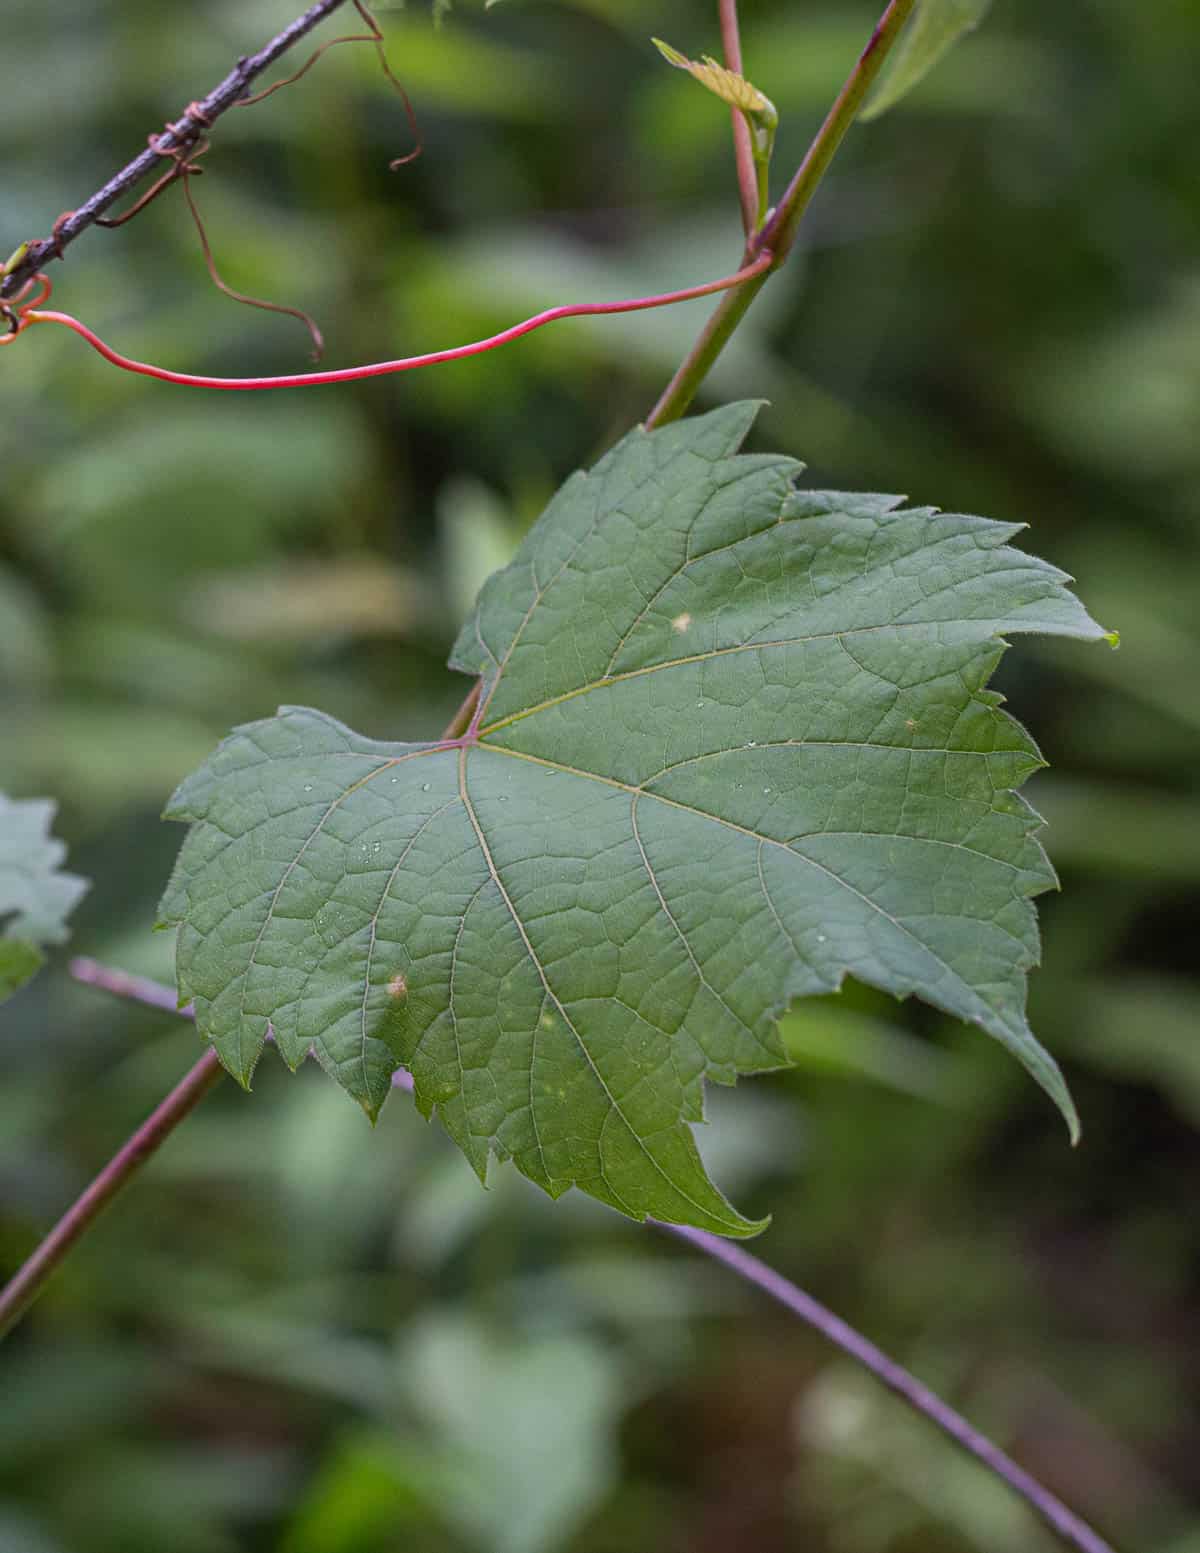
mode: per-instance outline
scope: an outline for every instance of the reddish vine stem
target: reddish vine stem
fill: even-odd
[[[20,1319],[72,1248],[129,1180],[216,1083],[224,1072],[214,1050],[210,1048],[131,1136],[43,1240],[0,1293],[0,1340]]]
[[[736,108],[730,108],[737,175],[744,231],[748,240],[752,237],[758,222],[758,182],[749,127],[742,112]],[[737,0],[718,0],[722,47],[725,63],[729,70],[739,75],[743,72],[737,5]]]
[[[480,700],[482,689],[482,681],[478,680],[464,698],[447,727],[446,737],[451,738],[466,735],[473,723],[477,711],[480,707]]]
[[[682,1240],[778,1302],[867,1370],[1022,1497],[1063,1542],[1081,1553],[1114,1553],[1114,1549],[1043,1485],[908,1371],[798,1286],[733,1242],[696,1228],[649,1220],[648,1225]],[[211,1048],[98,1175],[0,1295],[0,1338],[17,1322],[81,1234],[144,1161],[224,1073]],[[179,1008],[175,990],[156,981],[128,974],[91,959],[77,958],[69,966],[75,980],[125,999],[193,1019],[191,1006]],[[414,1081],[400,1069],[393,1076],[393,1086],[411,1092]]]
[[[63,250],[110,209],[123,195],[156,170],[174,152],[188,152],[203,135],[203,131],[244,96],[250,84],[284,54],[348,0],[319,0],[253,55],[240,59],[230,73],[208,95],[190,107],[177,121],[167,125],[165,132],[75,210],[59,220],[51,237],[30,242],[26,252],[0,282],[0,300],[8,300],[51,259],[62,257]]]
[[[211,1046],[115,1154],[46,1235],[8,1283],[0,1289],[0,1342],[17,1324],[34,1303],[76,1243],[176,1127],[188,1115],[226,1073],[215,1051]],[[191,1020],[195,1019],[191,1004],[181,1007],[172,988],[147,978],[132,975],[87,958],[75,958],[69,966],[73,979],[124,999]],[[400,1069],[393,1076],[393,1087],[411,1091],[412,1078]]]

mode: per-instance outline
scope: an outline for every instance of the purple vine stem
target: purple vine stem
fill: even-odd
[[[109,993],[115,996],[194,1021],[194,1006],[190,1003],[180,1006],[175,989],[151,979],[127,973],[88,957],[76,957],[69,962],[69,975],[77,982]],[[398,1069],[392,1075],[392,1087],[409,1092],[413,1091],[413,1079],[407,1071]],[[459,744],[462,740],[449,740],[450,747]]]
[[[1114,1549],[1053,1494],[909,1372],[806,1292],[737,1244],[700,1229],[648,1219],[649,1226],[675,1237],[721,1264],[794,1314],[867,1370],[1020,1495],[1064,1543],[1082,1553],[1114,1553]],[[0,1295],[0,1338],[20,1318],[76,1239],[145,1159],[208,1091],[224,1071],[211,1048],[99,1174]],[[175,990],[156,981],[122,972],[89,958],[76,958],[69,964],[70,975],[81,983],[166,1012],[194,1019],[192,1006],[179,1007]],[[393,1086],[411,1092],[414,1081],[406,1071],[393,1074]]]
[[[97,988],[119,997],[193,1020],[194,1012],[192,1004],[180,1005],[175,990],[164,984],[151,979],[127,973],[87,957],[76,957],[71,960],[68,967],[70,976],[79,983]]]
[[[938,1396],[875,1345],[798,1286],[735,1243],[694,1227],[650,1221],[655,1227],[693,1245],[778,1302],[862,1366],[1010,1486],[1066,1544],[1086,1553],[1114,1553],[1114,1549],[1046,1488]]]

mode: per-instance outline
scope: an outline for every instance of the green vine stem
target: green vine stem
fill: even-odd
[[[801,219],[903,27],[913,11],[918,0],[891,0],[789,185],[775,213],[749,245],[747,257],[770,252],[773,262],[762,272],[725,294],[645,422],[648,430],[682,417],[707,375],[772,272],[786,260]]]

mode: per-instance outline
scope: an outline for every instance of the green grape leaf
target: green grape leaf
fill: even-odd
[[[42,799],[15,801],[0,793],[0,1002],[14,993],[34,975],[43,962],[41,946],[60,944],[69,935],[65,920],[89,887],[85,880],[59,870],[66,853],[64,845],[49,834],[56,808],[53,802]]]
[[[373,1116],[398,1065],[410,1069],[421,1110],[437,1114],[480,1175],[494,1150],[555,1196],[574,1185],[623,1211],[739,1235],[755,1232],[706,1177],[688,1124],[703,1119],[703,1086],[786,1063],[775,1020],[794,998],[838,989],[847,973],[901,997],[914,993],[1003,1041],[1076,1123],[1061,1074],[1025,1023],[1025,974],[1039,956],[1032,896],[1055,882],[1035,832],[1041,821],[1014,790],[1042,762],[1034,743],[985,687],[1012,630],[1103,638],[1054,567],[1008,547],[1019,526],[899,506],[898,498],[796,490],[793,460],[737,453],[758,408],[744,403],[625,439],[592,470],[569,478],[507,568],[490,578],[453,651],[452,666],[481,679],[481,709],[465,736],[427,744],[379,743],[301,707],[235,730],[174,795],[167,816],[192,823],[162,907],[163,923],[178,924],[178,989],[228,1068],[248,1085],[268,1031],[291,1066],[311,1052]]]
[[[917,9],[895,49],[883,78],[860,115],[865,122],[878,117],[898,103],[929,73],[961,38],[978,27],[991,7],[992,0],[918,0]]]

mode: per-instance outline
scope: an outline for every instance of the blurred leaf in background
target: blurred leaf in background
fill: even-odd
[[[0,792],[0,1001],[4,1001],[32,978],[43,962],[43,948],[64,942],[68,935],[66,920],[88,889],[88,882],[61,869],[67,849],[49,833],[57,807],[52,801],[33,799],[13,801]]]
[[[884,74],[860,116],[866,121],[877,118],[901,101],[939,62],[963,35],[977,28],[984,19],[991,5],[991,0],[918,0],[917,7],[888,63]]]

